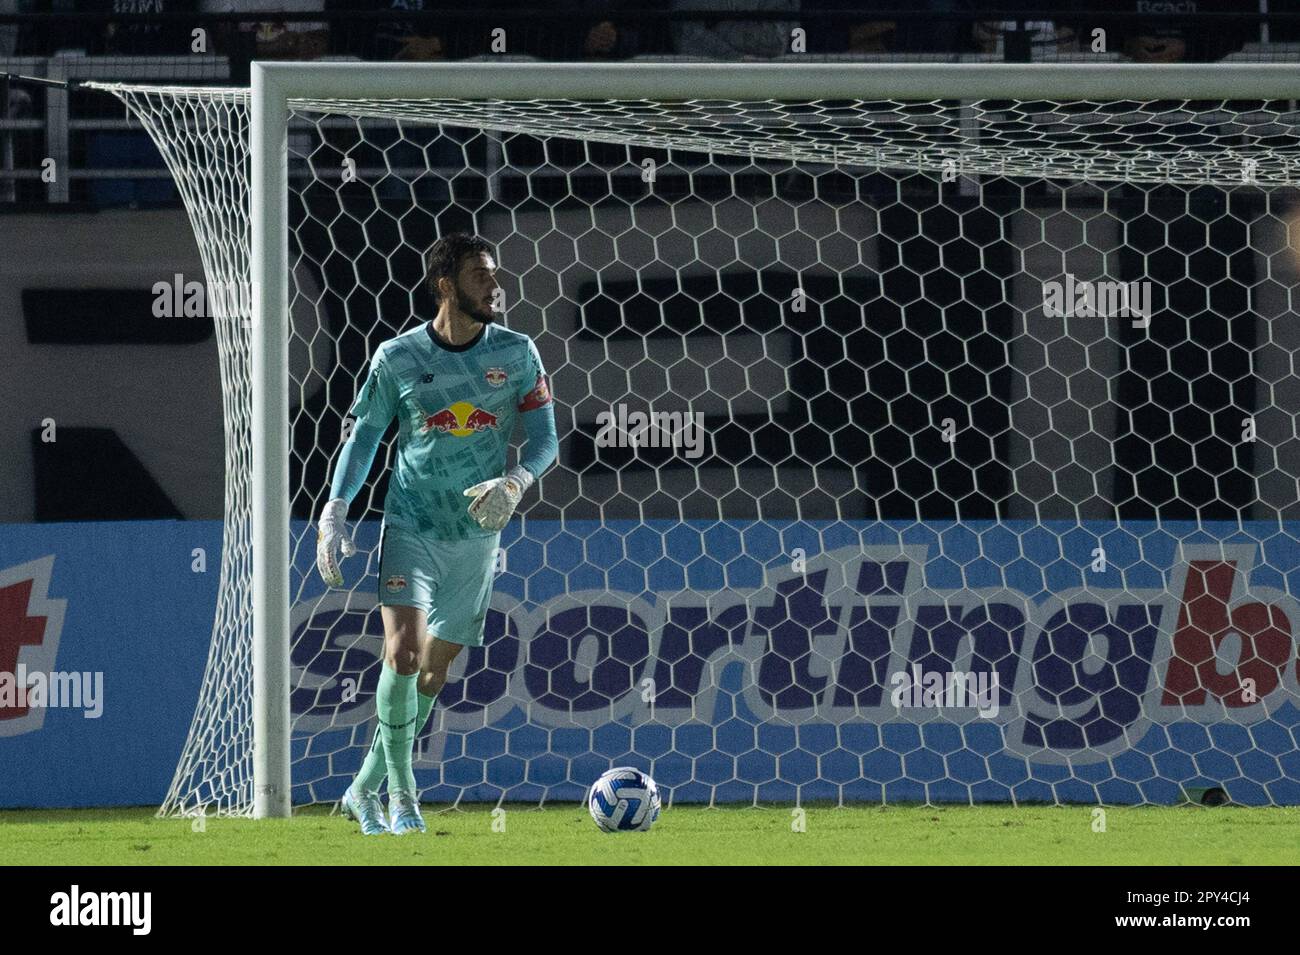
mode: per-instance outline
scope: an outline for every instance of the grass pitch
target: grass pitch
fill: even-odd
[[[0,811],[0,860],[9,865],[438,864],[740,864],[1169,865],[1296,864],[1295,838],[1300,808],[1181,807],[1106,808],[1104,832],[1094,831],[1096,807],[806,806],[800,833],[790,807],[667,807],[651,833],[602,834],[580,806],[558,803],[542,809],[507,803],[504,815],[493,816],[491,805],[441,812],[437,806],[424,806],[428,834],[362,838],[353,824],[323,808],[307,809],[286,820],[207,819],[199,832],[195,820],[155,819],[151,809]]]

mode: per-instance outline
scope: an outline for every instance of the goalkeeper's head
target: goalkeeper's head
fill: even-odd
[[[483,324],[492,323],[498,316],[499,287],[495,279],[496,265],[494,249],[490,243],[479,237],[455,232],[438,239],[430,249],[427,262],[427,280],[435,303],[440,309],[446,302],[471,319]]]

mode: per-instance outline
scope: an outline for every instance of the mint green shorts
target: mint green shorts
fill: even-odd
[[[471,647],[481,647],[484,640],[484,623],[491,596],[500,538],[499,534],[457,541],[445,541],[425,537],[404,528],[383,525],[379,552],[379,604],[390,606],[416,606],[426,611],[428,631],[438,638]]]

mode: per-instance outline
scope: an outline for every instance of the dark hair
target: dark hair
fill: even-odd
[[[427,256],[427,282],[435,304],[440,304],[441,298],[437,282],[442,278],[449,278],[454,282],[465,258],[485,253],[495,257],[493,246],[484,239],[464,233],[454,233],[442,237],[433,244]]]

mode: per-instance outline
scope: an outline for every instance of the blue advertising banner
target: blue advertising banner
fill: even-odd
[[[426,800],[576,800],[603,769],[629,763],[650,771],[672,801],[958,801],[1179,802],[1189,788],[1221,787],[1238,804],[1300,804],[1296,626],[1300,546],[1276,525],[929,523],[601,523],[517,521],[505,532],[484,648],[463,652],[418,743],[416,774]],[[198,699],[217,599],[221,530],[217,523],[153,522],[0,527],[0,807],[158,804],[166,793]],[[326,801],[341,795],[371,739],[382,643],[375,573],[378,524],[356,527],[360,554],[342,565],[350,590],[326,591],[313,571],[314,535],[299,524],[292,637],[295,802]]]
[[[218,586],[222,529],[220,522],[161,521],[0,526],[0,807],[62,807],[158,804],[166,793],[190,725],[207,656]],[[35,697],[15,690],[43,684],[45,692]]]
[[[613,764],[647,768],[674,801],[792,800],[1180,802],[1189,789],[1219,787],[1240,804],[1300,803],[1295,631],[1300,548],[1275,526],[1113,523],[691,524],[567,521],[508,528],[484,648],[463,653],[420,740],[415,768],[426,799],[578,799],[592,779]],[[320,800],[339,796],[371,737],[382,628],[372,607],[377,581],[353,593],[322,594],[304,547],[294,575],[305,590],[294,611],[296,798]],[[361,546],[374,547],[378,528],[361,528]]]

